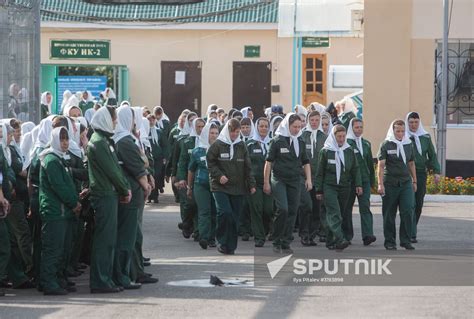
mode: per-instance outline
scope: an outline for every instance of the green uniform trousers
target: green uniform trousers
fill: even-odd
[[[9,226],[10,232],[11,240],[15,242],[16,250],[22,262],[24,271],[29,274],[32,274],[33,270],[32,245],[32,240],[29,225],[26,219],[25,211],[23,202],[18,200],[13,200],[11,203],[10,213],[8,215],[6,220]]]
[[[139,206],[137,214],[137,227],[135,245],[133,252],[133,256],[131,264],[130,275],[130,279],[136,282],[138,278],[142,278],[145,274],[143,260],[143,214],[145,205],[143,200],[143,203]]]
[[[310,233],[314,233],[313,210],[311,196],[311,192],[306,191],[305,186],[305,180],[301,178],[300,189],[300,199],[298,212],[299,226],[299,234],[302,239],[309,239]]]
[[[244,195],[232,195],[222,192],[213,192],[213,196],[216,204],[216,238],[218,243],[223,249],[227,249],[227,251],[232,252],[237,248],[238,237],[239,217]]]
[[[67,239],[67,234],[70,230],[71,221],[64,219],[63,220],[43,221],[42,226],[42,240],[40,284],[45,292],[61,289],[64,285],[65,277],[64,275],[67,258],[67,254],[69,243]]]
[[[299,181],[292,183],[286,183],[277,179],[272,176],[271,181],[271,188],[276,208],[273,227],[273,245],[279,247],[288,248],[292,240],[292,233],[295,223],[299,204],[301,183]]]
[[[109,195],[100,197],[91,197],[91,204],[95,211],[95,220],[96,220],[93,238],[93,242],[91,255],[90,276],[90,288],[95,289],[115,287],[112,277],[117,235],[118,195]]]
[[[85,229],[84,220],[80,217],[75,216],[71,222],[72,224],[72,245],[71,256],[70,261],[68,267],[68,271],[73,271],[77,268],[81,254],[82,250],[82,245],[84,237],[84,233]]]
[[[400,241],[401,244],[406,244],[410,243],[413,218],[413,208],[414,194],[411,181],[406,182],[395,185],[389,185],[385,182],[385,196],[382,197],[382,207],[384,236],[385,238],[384,246],[396,245],[396,224],[395,226],[397,210],[398,208],[400,212],[400,227],[399,231]]]
[[[198,183],[194,183],[194,190],[193,194],[197,205],[198,211],[198,227],[200,238],[209,241],[215,241],[216,231],[216,206],[214,198],[211,193],[209,185],[205,185]]]
[[[4,219],[0,219],[0,274],[0,281],[3,281],[7,276],[7,269],[10,257],[10,254],[9,233],[5,222]]]
[[[324,202],[326,209],[327,233],[326,246],[329,246],[338,244],[344,240],[344,235],[342,229],[342,213],[346,207],[349,198],[349,194],[352,189],[351,187],[336,186],[326,185],[323,186]]]
[[[349,195],[349,201],[343,217],[343,230],[346,240],[352,240],[353,236],[352,211],[357,196],[359,206],[359,210],[361,222],[361,230],[363,239],[369,236],[373,236],[373,216],[370,210],[370,197],[371,191],[370,182],[363,182],[362,189],[363,187],[363,194],[359,197],[355,192],[355,186],[352,187],[353,191]]]
[[[114,284],[121,286],[128,286],[131,284],[130,271],[133,254],[137,237],[138,219],[138,210],[143,205],[144,197],[143,190],[140,188],[132,193],[132,198],[129,204],[119,204],[118,208],[117,223],[117,237],[114,261]]]
[[[427,174],[424,172],[416,172],[417,180],[417,190],[415,193],[414,209],[412,227],[411,238],[417,238],[417,226],[422,213],[422,210],[426,193]]]
[[[251,223],[251,216],[250,212],[249,197],[251,196],[245,196],[243,201],[242,208],[242,209],[240,213],[239,230],[239,234],[241,235],[245,235],[246,234],[250,236],[252,234]]]
[[[262,241],[264,242],[266,238],[266,234],[269,233],[272,220],[273,216],[273,198],[263,192],[263,188],[257,186],[256,191],[253,195],[250,195],[248,200],[249,204],[251,220],[251,228],[254,236],[255,242]]]
[[[39,209],[39,195],[38,188],[34,186],[30,201],[30,209],[32,213],[32,218],[31,218],[33,226],[32,238],[33,244],[33,253],[32,257],[33,257],[34,272],[35,278],[37,283],[40,283],[40,271],[42,242],[41,238],[42,224]]]
[[[156,186],[152,191],[149,196],[149,200],[158,200],[159,196],[159,189],[164,187],[164,183],[162,182],[164,179],[164,172],[163,157],[157,157],[153,159],[153,175],[155,182],[155,186]]]

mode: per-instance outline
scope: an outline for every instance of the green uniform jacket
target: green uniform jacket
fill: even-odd
[[[13,146],[9,146],[11,153],[11,157],[12,161],[11,164],[11,170],[14,174],[14,186],[17,199],[22,200],[26,200],[28,197],[28,193],[27,182],[26,178],[19,175],[23,169],[23,164],[21,155],[17,151],[17,149]]]
[[[263,188],[264,180],[264,168],[266,159],[266,155],[263,151],[261,147],[260,142],[254,140],[250,140],[246,143],[251,163],[251,171],[256,181],[256,183],[259,188]],[[267,153],[269,149],[269,145],[267,151]]]
[[[347,130],[349,126],[351,119],[356,117],[356,115],[352,112],[348,112],[343,114],[339,117],[339,119],[341,123],[346,129]]]
[[[307,156],[310,161],[312,181],[313,185],[315,184],[319,162],[319,154],[320,150],[324,147],[324,144],[327,138],[327,135],[320,131],[317,132],[317,138],[316,143],[312,157],[311,152],[312,148],[311,141],[311,131],[304,131],[301,136],[300,139],[305,143],[305,147]]]
[[[178,181],[187,180],[187,174],[191,155],[192,151],[195,147],[198,137],[193,137],[189,136],[180,143],[180,153],[177,165],[177,171],[176,176]]]
[[[73,217],[72,209],[75,208],[79,199],[72,177],[72,175],[64,160],[57,156],[56,154],[51,153],[46,155],[41,164],[40,175],[40,182],[39,195],[41,220],[46,221],[67,219]]]
[[[66,158],[66,163],[68,167],[69,167],[76,187],[76,189],[79,193],[82,189],[82,185],[83,183],[88,181],[88,170],[85,165],[82,159],[78,157],[69,151]]]
[[[89,141],[87,150],[88,164],[88,168],[91,194],[97,197],[114,195],[118,193],[119,196],[128,196],[129,185],[119,165],[113,142],[110,138],[111,134],[97,130],[96,130]]]
[[[171,130],[169,134],[168,139],[169,154],[167,163],[166,168],[166,176],[172,176],[173,164],[172,165],[174,155],[176,151],[176,145],[179,135],[180,131],[177,125],[177,123]]]
[[[8,164],[6,159],[4,156],[3,150],[0,146],[0,172],[2,173],[3,179],[2,183],[1,184],[2,190],[5,198],[9,200],[11,197],[11,184],[9,180],[8,171]]]
[[[402,157],[397,155],[397,147],[396,143],[388,141],[382,141],[378,155],[378,160],[385,160],[384,179],[384,183],[389,184],[387,185],[397,186],[403,183],[405,183],[411,180],[411,177],[407,163],[415,159],[413,143],[407,144],[403,146],[405,151],[406,159],[407,164],[404,163]]]
[[[247,148],[243,142],[239,142],[233,146],[234,150],[233,160],[230,159],[230,145],[227,144],[217,139],[209,148],[207,154],[207,161],[211,182],[211,191],[216,192],[223,192],[232,195],[244,195],[249,194],[250,188],[256,187],[255,179],[251,173],[251,164]],[[225,175],[229,180],[225,185],[220,184],[220,178]]]
[[[422,151],[422,154],[419,154],[415,142],[414,137],[411,137],[412,142],[415,155],[415,161],[416,171],[422,173],[420,172],[426,173],[427,171],[432,169],[435,174],[440,174],[441,170],[440,169],[440,165],[438,161],[433,143],[432,143],[430,135],[427,134],[419,137]]]
[[[94,107],[94,103],[91,101],[88,102],[82,101],[80,102],[79,103],[79,107],[81,110],[83,115],[85,114],[86,110],[90,109]]]
[[[145,168],[145,163],[143,158],[137,145],[136,145],[132,136],[126,136],[118,141],[116,144],[117,155],[119,162],[128,181],[131,187],[132,192],[138,191],[141,187],[138,181],[142,176],[146,176],[147,172]]]
[[[36,187],[39,187],[40,181],[39,177],[41,164],[39,158],[39,154],[45,149],[41,147],[40,147],[38,148],[37,148],[31,162],[28,173],[28,177],[30,184],[31,184]]]
[[[344,160],[345,164],[341,168],[341,172],[339,184],[337,182],[335,159],[335,152],[324,148],[320,151],[319,158],[319,164],[316,182],[316,193],[323,193],[323,186],[326,185],[337,187],[350,187],[352,183],[357,187],[362,187],[361,175],[354,151],[350,148],[344,149]]]
[[[310,163],[305,148],[306,147],[304,143],[301,139],[298,139],[299,145],[299,156],[297,157],[290,145],[289,137],[285,137],[278,135],[270,141],[269,152],[265,161],[272,162],[272,171],[273,177],[285,183],[299,183],[302,175],[304,174],[303,165]]]
[[[174,144],[173,151],[173,153],[170,158],[170,164],[169,162],[170,168],[170,175],[168,176],[177,176],[178,167],[178,163],[179,161],[182,148],[182,144],[183,144],[185,140],[189,135],[179,135],[176,140]]]
[[[150,131],[149,139],[152,148],[152,152],[151,152],[154,159],[168,159],[169,157],[169,142],[167,138],[167,135],[161,130],[157,128],[150,128],[157,130],[158,140],[156,143],[151,137],[151,133]]]
[[[172,128],[169,121],[165,119],[163,121],[163,128],[156,128],[162,131],[166,138],[167,137],[168,137]]]
[[[209,187],[209,171],[207,167],[206,154],[206,149],[199,147],[192,150],[191,157],[189,165],[188,170],[195,173],[194,182]]]
[[[373,159],[371,149],[371,143],[362,137],[363,157],[358,149],[355,141],[351,139],[347,139],[348,144],[352,147],[356,156],[360,171],[363,184],[369,181],[372,188],[375,184],[375,172]]]

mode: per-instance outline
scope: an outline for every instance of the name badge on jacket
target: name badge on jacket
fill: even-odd
[[[312,149],[312,145],[310,144],[306,144],[306,148],[307,150],[311,150]]]
[[[336,164],[336,160],[334,159],[329,159],[328,162],[330,164]]]
[[[397,150],[387,150],[387,154],[392,155],[397,155]]]
[[[280,151],[282,153],[289,153],[289,150],[286,148],[281,148]]]
[[[227,159],[231,157],[230,156],[229,153],[222,153],[220,154],[221,158],[225,159],[223,158]]]
[[[110,145],[109,148],[111,152],[114,152],[114,150],[113,146]]]
[[[260,149],[255,149],[254,148],[253,153],[262,153],[262,150]]]
[[[206,156],[203,156],[201,157],[200,158],[201,161],[206,161]]]

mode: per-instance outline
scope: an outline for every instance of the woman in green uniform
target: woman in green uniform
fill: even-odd
[[[321,113],[321,128],[324,134],[326,134],[326,136],[328,136],[332,130],[333,126],[331,119],[331,115],[329,113],[325,112],[323,113]]]
[[[206,154],[209,148],[215,141],[220,133],[217,124],[207,123],[202,130],[199,137],[199,141],[197,147],[192,150],[190,162],[188,168],[187,181],[188,185],[187,198],[194,198],[196,202],[198,210],[198,228],[200,237],[199,244],[204,250],[208,247],[215,247],[216,219],[216,210],[215,201],[210,190],[209,175],[209,171],[207,167]]]
[[[0,151],[2,154],[0,154],[0,242],[5,243],[9,243],[9,234],[4,220],[8,213],[9,207],[9,202],[5,197],[3,191],[4,185],[8,184],[8,179],[4,178],[5,166],[3,155],[2,151]],[[0,281],[5,280],[7,276],[7,267],[10,257],[10,244],[2,244],[0,247]],[[5,292],[0,289],[0,297],[4,296]]]
[[[371,189],[375,184],[375,172],[370,142],[362,137],[363,133],[363,121],[357,118],[353,118],[350,122],[347,137],[347,141],[355,153],[361,175],[363,193],[358,197],[359,210],[361,222],[361,228],[363,244],[366,246],[376,241],[373,231],[373,217],[370,208],[370,199]],[[353,237],[352,212],[356,197],[356,193],[351,191],[348,204],[343,217],[343,230],[346,240],[350,241]],[[356,185],[352,185],[353,190]]]
[[[417,112],[411,112],[407,114],[405,123],[407,133],[412,142],[415,146],[415,160],[417,187],[415,194],[413,221],[411,236],[411,243],[417,243],[417,227],[422,211],[426,189],[427,172],[432,170],[434,174],[434,179],[435,183],[438,183],[440,179],[440,165],[437,159],[436,152],[429,133],[425,131],[419,115]]]
[[[52,96],[50,92],[46,91],[47,92],[43,92],[41,96],[41,102],[40,109],[41,119],[43,119],[49,116],[51,113]]]
[[[66,264],[65,265],[67,250],[71,247],[66,247],[66,238],[71,229],[71,221],[74,213],[78,213],[81,208],[71,173],[66,164],[64,158],[69,146],[69,138],[67,129],[64,127],[59,127],[52,130],[51,139],[51,146],[39,154],[41,163],[40,176],[40,192],[39,192],[42,227],[41,273],[41,285],[45,295],[63,295],[68,293],[67,286],[64,285],[62,276],[65,272]]]
[[[292,253],[290,246],[292,239],[292,233],[295,223],[300,197],[300,178],[304,171],[305,178],[305,187],[307,192],[312,189],[311,171],[309,161],[306,154],[304,142],[299,139],[301,132],[301,121],[299,116],[294,113],[288,113],[276,131],[276,136],[271,142],[264,169],[264,180],[263,191],[268,195],[273,194],[276,206],[276,213],[274,218],[273,241],[273,251],[276,253]]]
[[[351,119],[356,117],[357,112],[357,108],[355,106],[351,98],[345,98],[345,99],[336,103],[336,108],[340,107],[340,112],[338,116],[339,120],[341,123],[346,129],[347,131]]]
[[[300,229],[301,241],[304,246],[315,246],[316,244],[314,240],[317,234],[321,238],[325,238],[326,230],[326,224],[325,215],[322,214],[321,203],[316,197],[316,192],[315,188],[316,182],[316,177],[319,161],[319,152],[323,147],[327,137],[324,133],[321,127],[321,117],[319,111],[311,111],[308,115],[306,128],[302,134],[301,138],[305,144],[305,149],[310,163],[313,188],[311,189],[309,194],[305,194],[302,198],[300,209],[307,214],[301,214],[300,225]]]
[[[93,116],[91,123],[94,132],[88,145],[87,151],[91,199],[92,206],[95,210],[96,218],[91,256],[90,287],[92,293],[110,293],[122,291],[113,281],[113,266],[117,235],[117,216],[119,197],[121,203],[129,203],[131,199],[130,186],[119,165],[114,144],[112,139],[117,119],[114,107],[102,107]]]
[[[357,161],[354,152],[346,141],[346,129],[341,125],[336,125],[327,139],[325,143],[324,148],[320,151],[318,172],[316,179],[316,188],[317,198],[324,201],[326,209],[327,230],[326,247],[330,249],[342,250],[348,247],[349,243],[344,237],[342,229],[342,214],[346,207],[351,192],[355,191],[358,196],[362,195],[362,185],[360,173]],[[350,188],[353,182],[355,189]]]
[[[271,138],[275,137],[275,132],[281,123],[283,119],[284,118],[276,114],[270,121],[269,133],[269,137]]]
[[[266,194],[263,191],[264,179],[264,172],[265,160],[269,150],[270,139],[269,136],[269,127],[270,123],[267,118],[261,117],[256,122],[256,129],[252,139],[247,142],[247,147],[252,166],[252,174],[256,181],[256,192],[252,195],[250,195],[248,200],[249,202],[251,227],[255,242],[255,247],[263,247],[265,242],[266,236],[270,231],[273,215],[273,200],[271,196]]]
[[[125,289],[138,289],[141,285],[137,283],[133,283],[130,277],[130,269],[136,240],[138,224],[138,213],[143,204],[144,199],[150,194],[151,188],[148,183],[147,174],[144,161],[132,135],[132,131],[134,124],[134,112],[130,106],[126,105],[117,108],[118,123],[113,138],[119,162],[131,188],[131,201],[128,203],[120,203],[118,207],[117,224],[117,240],[115,249],[114,268],[114,282],[117,286],[121,286]]]
[[[88,109],[92,109],[94,107],[94,103],[93,101],[94,97],[92,95],[90,91],[86,91],[82,92],[82,99],[78,104],[78,106],[81,110],[82,114],[85,114]]]
[[[400,246],[408,250],[412,250],[415,248],[410,243],[413,219],[413,209],[414,193],[417,189],[417,185],[414,150],[410,139],[406,136],[405,129],[405,124],[403,120],[395,120],[390,126],[386,138],[382,143],[378,155],[378,177],[379,183],[378,188],[378,192],[382,197],[382,207],[384,231],[385,240],[384,245],[387,250],[396,250],[396,226],[395,224],[397,209],[398,208],[400,212],[400,227],[399,231],[400,241]]]
[[[218,252],[225,254],[233,254],[237,247],[239,214],[242,206],[243,196],[249,193],[251,194],[255,193],[255,180],[251,173],[251,165],[249,155],[246,146],[240,139],[240,122],[236,119],[231,119],[226,124],[215,143],[211,145],[207,153],[207,160],[211,183],[211,190],[216,203],[217,213],[217,222],[216,235],[218,243]]]

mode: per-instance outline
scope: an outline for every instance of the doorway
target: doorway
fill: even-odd
[[[326,55],[324,54],[304,54],[303,57],[303,105],[306,106],[313,102],[317,102],[326,105],[327,78]]]

